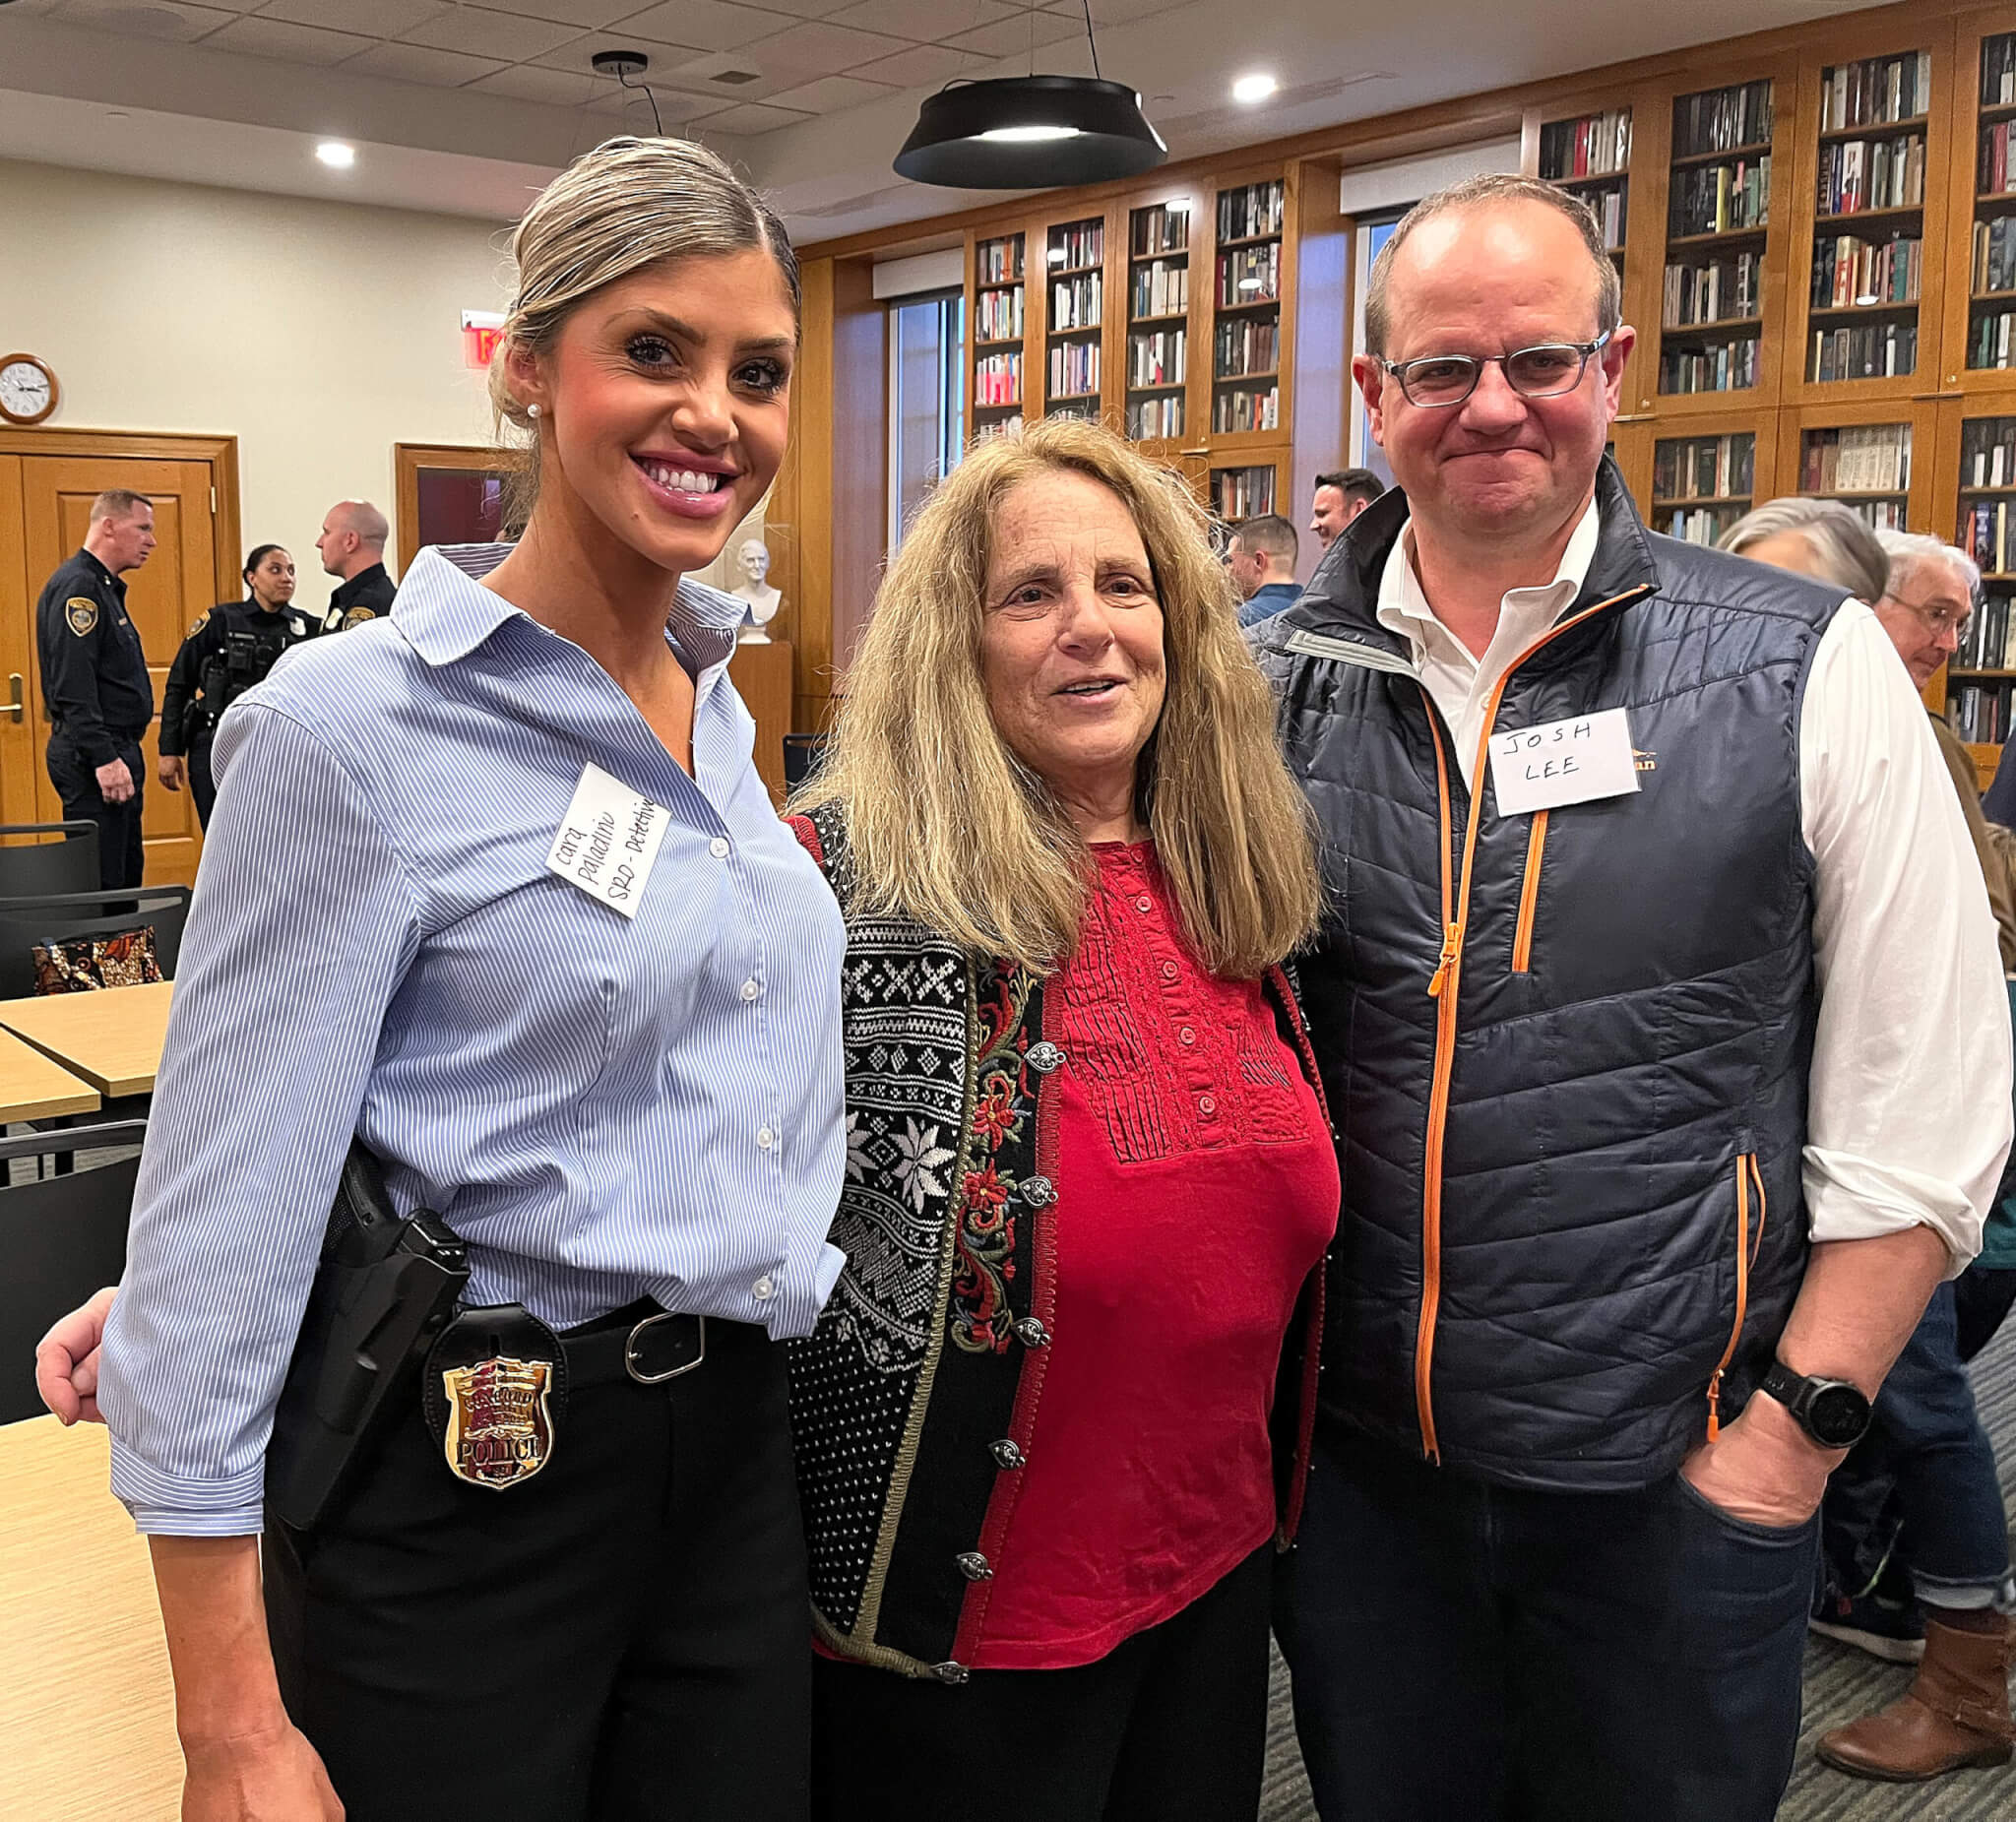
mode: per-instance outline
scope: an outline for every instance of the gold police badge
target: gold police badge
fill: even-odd
[[[85,637],[94,630],[98,616],[97,603],[90,597],[70,597],[65,604],[66,621],[73,633],[80,637]]]
[[[499,1489],[519,1484],[537,1474],[550,1460],[554,1441],[547,1399],[552,1377],[552,1363],[498,1356],[442,1372],[447,1409],[444,1448],[448,1468],[457,1477],[475,1485]]]
[[[346,630],[363,624],[378,617],[370,607],[357,605],[349,608],[345,615],[342,627]]]

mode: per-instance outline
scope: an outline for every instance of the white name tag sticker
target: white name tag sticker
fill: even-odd
[[[669,811],[592,763],[585,768],[549,852],[548,867],[593,898],[633,918],[669,822]]]
[[[1499,814],[1508,816],[1637,792],[1639,785],[1626,711],[1621,708],[1493,734],[1489,743],[1491,778]]]

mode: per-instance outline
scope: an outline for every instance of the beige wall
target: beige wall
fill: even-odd
[[[54,421],[73,428],[225,433],[238,437],[243,538],[285,543],[302,571],[301,600],[315,605],[327,597],[313,543],[328,505],[360,494],[394,515],[394,443],[482,443],[490,431],[481,374],[465,367],[460,311],[504,308],[509,279],[506,228],[466,219],[317,202],[0,160],[0,217],[17,256],[0,259],[0,351],[29,350],[55,368],[63,394]]]

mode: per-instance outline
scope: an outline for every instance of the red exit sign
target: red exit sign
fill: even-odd
[[[474,369],[487,369],[503,337],[504,317],[501,313],[481,311],[464,310],[461,314],[467,367]]]

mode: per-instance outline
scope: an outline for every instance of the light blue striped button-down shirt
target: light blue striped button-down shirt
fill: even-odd
[[[808,1333],[843,1261],[826,1239],[844,1168],[839,991],[844,926],[818,870],[777,816],[751,762],[753,722],[724,675],[740,602],[684,583],[667,631],[697,681],[691,779],[674,763],[626,695],[584,652],[477,584],[501,547],[422,552],[385,621],[297,648],[224,718],[215,749],[220,797],[201,865],[135,1203],[128,1269],[106,1337],[99,1399],[112,1434],[114,1489],[147,1533],[228,1536],[260,1531],[265,1449],[346,1149],[354,1131],[383,1159],[396,1205],[434,1207],[470,1244],[472,1302],[518,1301],[557,1328],[583,1322],[648,1294],[669,1308],[763,1325],[779,1339]],[[550,846],[590,762],[669,809],[669,823],[633,920],[547,869]]]

